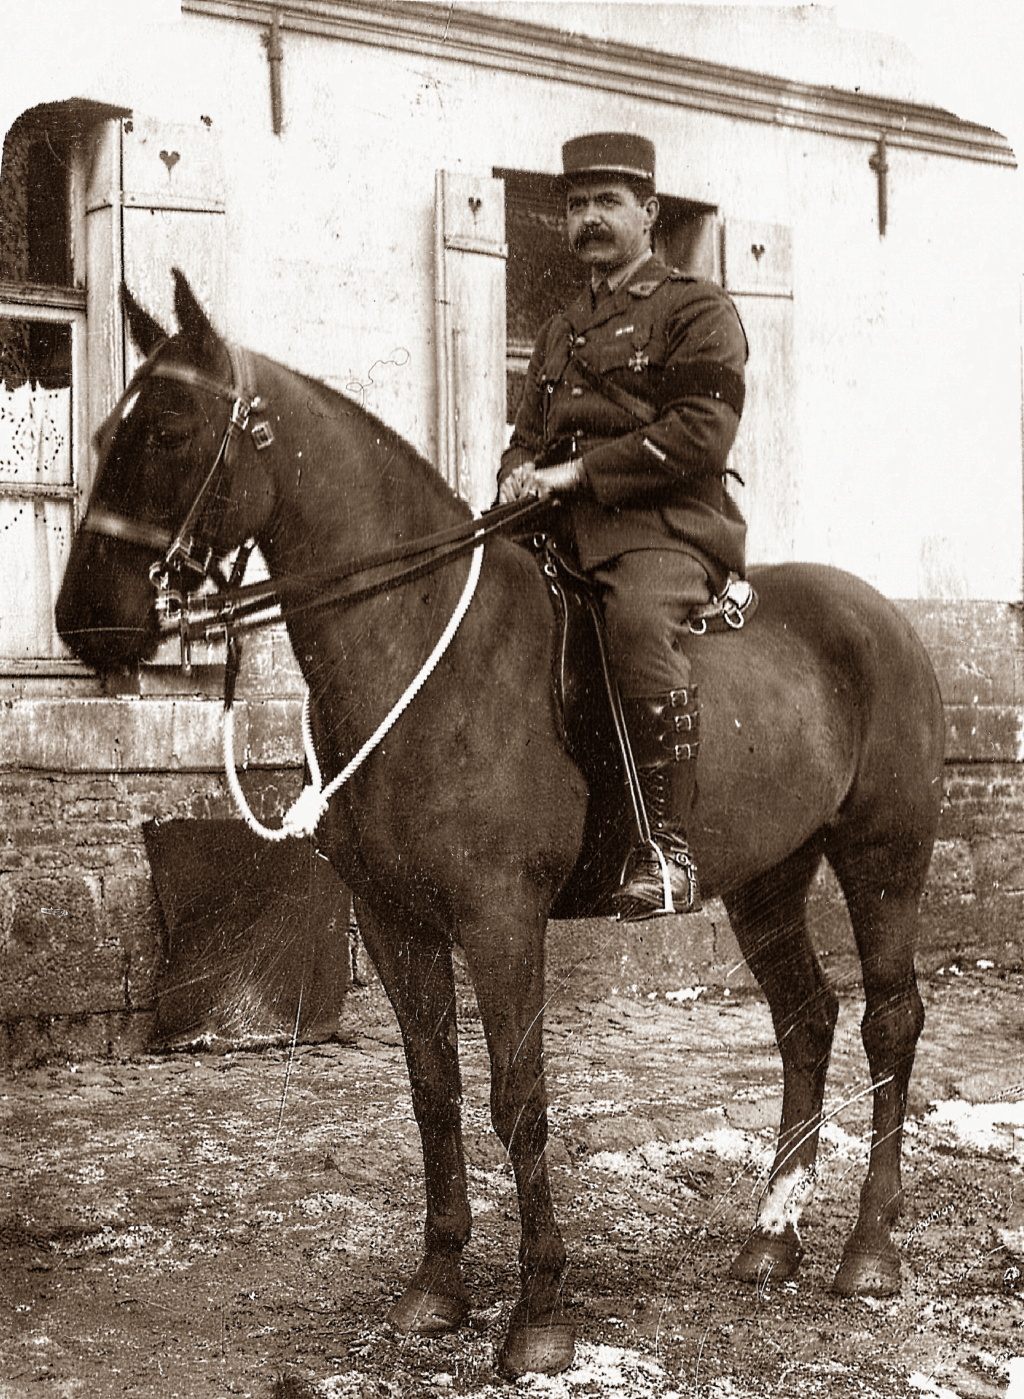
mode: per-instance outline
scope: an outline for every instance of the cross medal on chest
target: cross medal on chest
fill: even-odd
[[[637,373],[641,372],[649,365],[649,356],[639,347],[635,347],[633,354],[628,362],[628,366]]]

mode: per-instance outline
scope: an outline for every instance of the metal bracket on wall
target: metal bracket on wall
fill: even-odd
[[[880,237],[886,235],[888,212],[888,199],[887,176],[889,169],[887,158],[887,135],[883,132],[879,136],[875,152],[869,159],[869,166],[876,173],[877,181],[878,219]]]
[[[272,128],[274,135],[280,135],[283,127],[283,109],[281,75],[281,68],[283,57],[280,29],[280,12],[275,10],[272,17],[271,29],[260,37],[266,49],[270,76],[270,87]]]
[[[497,257],[504,260],[508,259],[508,243],[495,243],[489,240],[459,235],[446,234],[444,238],[444,249]]]

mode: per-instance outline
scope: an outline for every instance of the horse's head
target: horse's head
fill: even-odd
[[[161,638],[152,577],[171,568],[197,589],[207,568],[260,528],[272,506],[271,486],[249,445],[239,448],[253,386],[241,384],[240,357],[217,336],[182,274],[175,269],[175,309],[180,329],[170,336],[124,290],[123,297],[131,337],[146,360],[98,434],[99,468],[87,513],[74,540],[56,606],[57,630],[78,658],[102,671],[115,670],[152,654]],[[236,459],[243,449],[245,458],[244,480]]]

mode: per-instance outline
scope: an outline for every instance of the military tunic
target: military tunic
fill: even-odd
[[[652,257],[597,305],[591,288],[543,326],[536,342],[510,444],[502,458],[499,481],[527,460],[543,467],[581,456],[587,483],[567,499],[581,566],[591,570],[631,550],[645,549],[682,551],[701,563],[717,591],[729,573],[744,571],[746,524],[725,487],[726,458],[736,434],[742,403],[747,341],[733,302],[717,284],[686,276]],[[619,392],[654,405],[653,421],[645,422],[607,394]]]

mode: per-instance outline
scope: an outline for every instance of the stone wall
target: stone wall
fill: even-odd
[[[218,818],[234,815],[219,772],[175,774],[8,774],[3,778],[5,826],[0,862],[0,1066],[140,1052],[152,1028],[156,980],[164,953],[165,933],[142,838],[142,823],[158,817]],[[1024,896],[1024,764],[954,762],[947,767],[945,803],[922,918],[919,966],[926,972],[986,957],[1002,967],[1020,965],[1024,952],[1020,918]],[[700,915],[623,927],[606,920],[553,923],[549,935],[549,983],[553,997],[572,997],[612,991],[644,997],[705,985],[752,986],[721,905],[714,902]],[[824,868],[813,891],[809,919],[825,964],[839,986],[856,987],[859,977],[848,918],[832,875]],[[298,791],[298,770],[282,769],[251,774],[246,783],[258,816],[271,824]]]
[[[922,907],[917,958],[918,972],[928,975],[989,959],[1002,969],[1024,965],[1024,765],[999,763],[947,764],[943,812]],[[615,993],[643,998],[690,991],[701,985],[748,989],[755,985],[739,951],[723,906],[712,900],[700,914],[625,926],[602,920],[551,925],[548,940],[548,978],[552,996],[567,998]],[[811,891],[807,916],[813,939],[827,973],[839,989],[859,990],[860,973],[851,926],[837,881],[824,864]]]
[[[147,1041],[165,936],[142,836],[145,821],[178,817],[201,819],[235,816],[216,752],[220,704],[211,696],[173,699],[154,694],[142,699],[25,699],[5,709],[6,727],[0,740],[0,924],[0,1064],[140,1051]],[[975,958],[1013,966],[1021,960],[1020,912],[1024,893],[1024,704],[1019,610],[1011,605],[906,603],[905,609],[929,647],[946,703],[947,759],[943,812],[923,912],[919,965],[930,971]],[[549,938],[549,981],[554,995],[585,995],[603,987],[642,997],[709,983],[742,988],[751,984],[721,905],[713,902],[702,915],[623,927],[606,920],[553,924]],[[238,752],[250,764],[245,783],[258,816],[271,825],[299,791],[298,700],[257,695],[281,661],[272,659],[249,675],[251,700],[239,705]],[[824,868],[812,893],[809,917],[823,959],[840,985],[856,986],[859,977],[849,923],[833,877]],[[122,770],[103,771],[116,760]]]
[[[153,1020],[156,980],[164,949],[164,928],[143,841],[144,822],[171,817],[205,819],[235,815],[221,773],[69,773],[20,772],[3,774],[3,838],[0,847],[0,1064],[139,1051],[145,1043]],[[245,783],[257,816],[269,822],[294,799],[300,784],[297,770],[279,770],[254,773]]]

